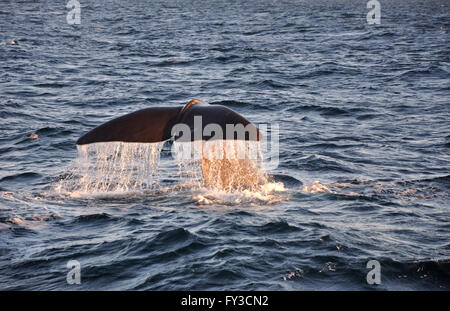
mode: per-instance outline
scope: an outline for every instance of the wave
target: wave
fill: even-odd
[[[286,111],[299,113],[304,112],[310,112],[308,111],[318,112],[322,115],[327,116],[350,115],[352,115],[363,112],[372,112],[373,110],[369,108],[345,108],[347,109],[342,108],[329,106],[309,105],[297,105],[297,106],[286,109]]]
[[[427,200],[439,198],[445,198],[449,197],[448,188],[449,176],[445,176],[428,179],[405,181],[394,181],[360,180],[356,179],[325,183],[319,181],[315,181],[302,187],[302,191],[308,193],[324,193],[333,194],[338,199],[365,199],[371,201],[380,201],[384,198],[397,198],[405,200],[419,200],[417,199]],[[442,186],[438,186],[436,182],[442,183]]]
[[[43,176],[37,173],[31,172],[24,172],[26,173],[21,173],[7,176],[0,179],[0,183],[7,182],[24,182],[35,179],[42,178]]]

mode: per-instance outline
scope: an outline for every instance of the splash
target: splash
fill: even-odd
[[[57,193],[75,197],[98,195],[105,197],[134,193],[166,193],[176,191],[188,191],[192,193],[192,198],[200,205],[217,203],[222,204],[238,204],[246,202],[276,202],[281,199],[278,194],[285,191],[283,184],[271,181],[264,167],[264,160],[258,143],[242,141],[216,141],[174,142],[172,146],[172,152],[179,170],[165,167],[166,161],[161,162],[160,158],[163,142],[150,144],[113,142],[91,144],[78,147],[78,155],[69,169],[69,173],[57,183],[55,189]],[[164,185],[165,180],[178,180],[176,185]]]
[[[259,147],[259,142],[249,141],[237,141],[215,140],[211,141],[181,142],[174,142],[174,151],[179,167],[181,176],[192,182],[197,182],[202,185],[211,188],[227,191],[240,191],[256,189],[269,182],[267,173],[264,168],[264,163],[262,154]]]
[[[60,193],[67,193],[72,196],[76,196],[82,194],[89,194],[113,192],[121,192],[147,190],[155,187],[158,183],[160,155],[163,143],[142,144],[136,143],[109,142],[78,146],[78,155],[69,170],[69,174],[56,185],[55,190]]]
[[[310,186],[306,185],[302,187],[302,189],[303,192],[314,193],[333,193],[333,191],[325,185],[321,183],[319,182],[321,181],[313,181]]]
[[[367,180],[362,180],[354,179],[354,180],[326,183],[322,183],[319,181],[315,181],[308,185],[303,186],[301,190],[308,193],[329,193],[344,196],[354,197],[367,196],[389,196],[404,200],[428,199],[441,198],[445,198],[449,196],[447,192],[443,189],[437,188],[433,185],[429,185],[420,181],[397,181],[387,182]]]
[[[251,205],[260,203],[269,204],[287,199],[287,197],[279,194],[285,191],[284,184],[280,182],[272,182],[265,169],[263,155],[260,149],[259,142],[214,140],[216,141],[208,141],[181,143],[175,143],[174,148],[179,167],[179,171],[186,184],[196,183],[198,189],[191,198],[200,205],[233,205],[247,203]]]
[[[222,205],[229,205],[231,206],[243,204],[248,204],[251,206],[256,206],[261,204],[268,205],[287,200],[288,200],[290,196],[283,194],[286,190],[283,184],[279,182],[270,182],[250,189],[238,190],[226,190],[211,188],[200,188],[191,198],[199,205],[213,205],[217,204]]]

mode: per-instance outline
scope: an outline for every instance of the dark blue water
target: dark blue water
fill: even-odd
[[[91,289],[104,290],[280,290],[405,289],[409,290],[450,289],[450,79],[449,1],[381,1],[381,25],[367,25],[366,1],[89,1],[81,0],[81,25],[67,25],[65,1],[0,1],[0,289],[17,290]],[[228,106],[256,123],[280,124],[279,166],[269,171],[271,182],[284,185],[285,190],[266,193],[240,191],[229,193],[208,188],[184,186],[168,146],[162,147],[160,177],[150,190],[94,195],[57,191],[61,181],[71,180],[70,168],[77,157],[76,140],[88,130],[116,116],[153,106],[180,106],[195,98]],[[367,261],[374,259],[381,263],[381,285],[373,286],[366,283]],[[78,260],[81,266],[81,285],[67,285],[68,260]],[[16,39],[16,46],[6,43]]]

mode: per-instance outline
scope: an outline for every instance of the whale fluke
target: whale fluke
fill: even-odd
[[[190,131],[190,135],[181,137],[175,136],[176,140],[184,141],[205,140],[214,139],[255,140],[259,141],[262,137],[256,126],[242,116],[226,106],[218,105],[210,105],[201,101],[196,99],[191,101],[183,107],[156,107],[144,109],[119,117],[103,124],[95,128],[78,139],[77,145],[89,144],[99,142],[110,142],[117,141],[126,142],[147,143],[160,142],[168,139],[172,137],[172,130],[175,126],[180,124],[187,125]],[[222,130],[222,135],[217,135],[215,130],[204,131],[205,127],[214,124]],[[235,128],[237,130],[228,135],[227,130],[227,125],[240,126]],[[201,116],[201,120],[200,127],[197,126],[196,117]]]

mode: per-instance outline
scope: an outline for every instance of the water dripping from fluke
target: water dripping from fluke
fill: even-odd
[[[111,196],[135,193],[141,194],[156,193],[189,188],[192,194],[192,199],[200,205],[216,203],[225,204],[229,203],[234,204],[249,200],[264,201],[278,201],[270,194],[285,191],[283,184],[272,182],[264,167],[264,160],[258,142],[213,140],[211,141],[177,142],[172,143],[172,153],[176,161],[177,167],[166,167],[165,163],[161,164],[161,153],[164,142],[148,143],[105,142],[78,146],[78,155],[69,168],[67,173],[57,182],[54,188],[57,193],[71,197]],[[163,180],[176,178],[177,182],[175,186],[165,184]]]
[[[264,160],[259,141],[250,141],[236,140],[232,141],[222,140],[212,141],[174,142],[174,153],[177,160],[181,179],[184,185],[195,185],[197,190],[192,195],[192,199],[200,205],[233,205],[245,203],[256,204],[262,203],[266,204],[286,200],[286,196],[281,197],[278,193],[286,191],[283,183],[272,181],[264,166]]]
[[[68,174],[56,184],[55,189],[58,193],[67,194],[70,196],[92,195],[110,193],[121,193],[141,191],[152,189],[158,186],[159,181],[158,177],[159,171],[158,169],[163,142],[146,144],[136,143],[108,142],[77,146],[78,150],[78,155],[68,170]]]

